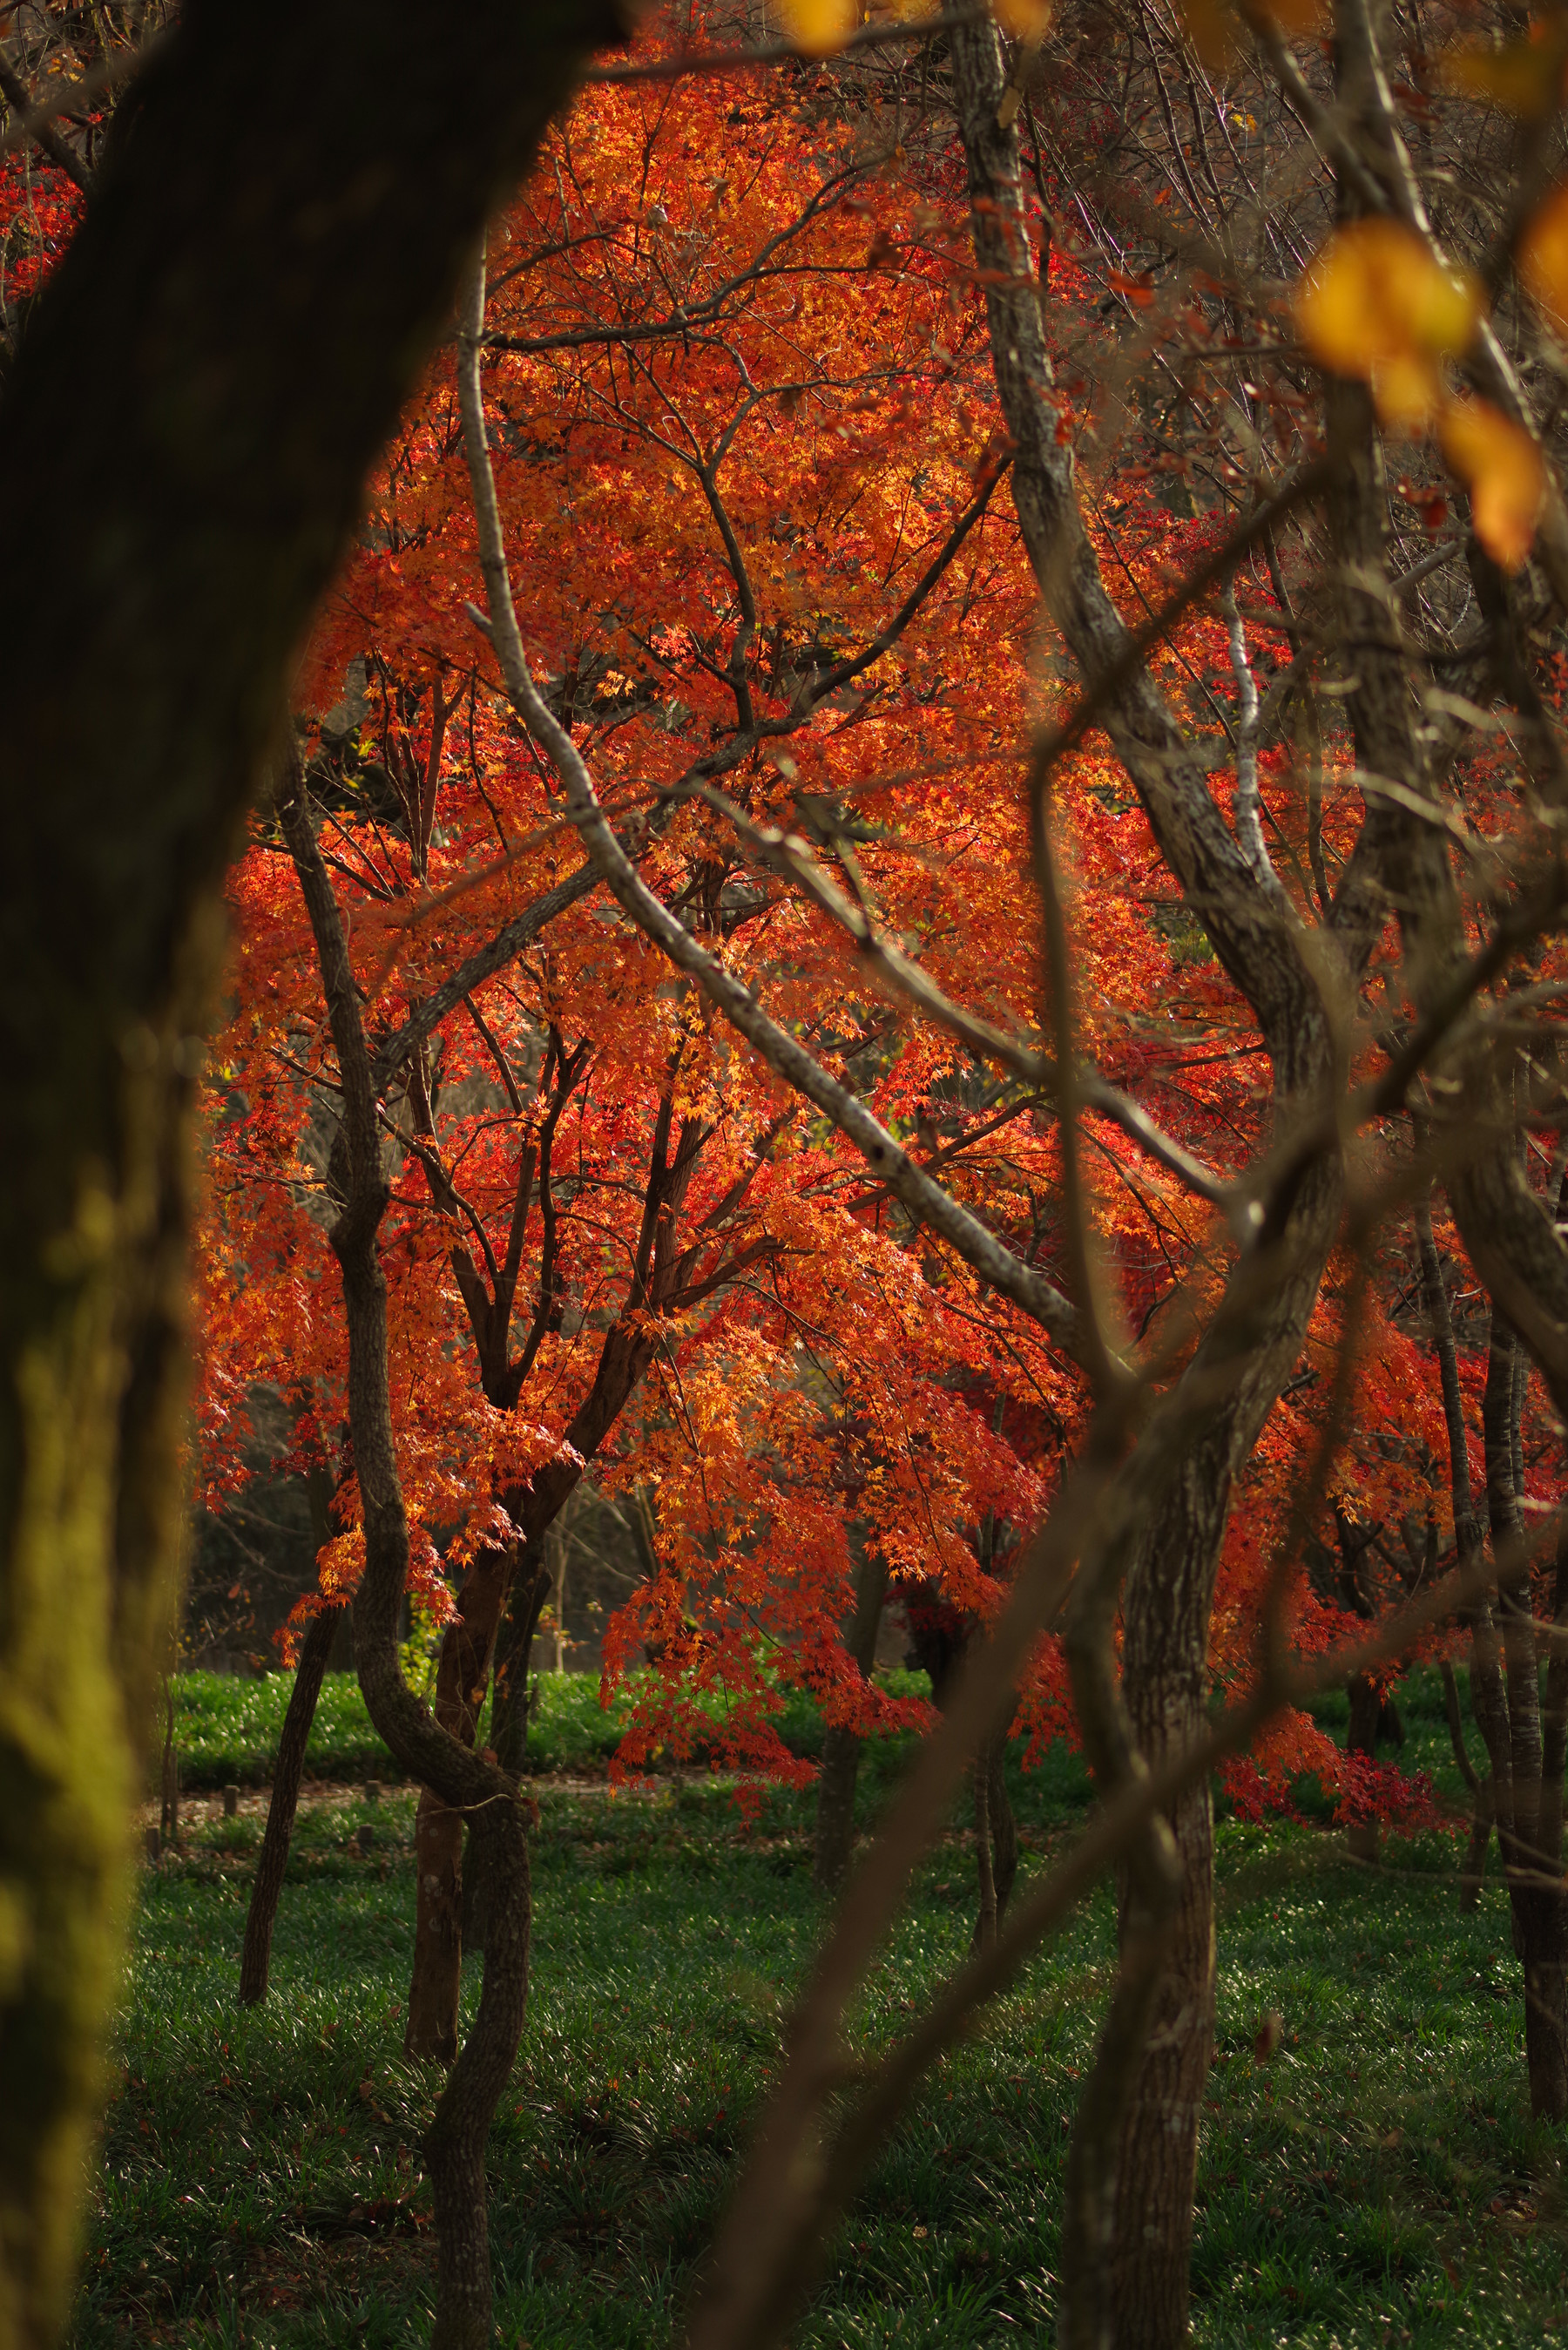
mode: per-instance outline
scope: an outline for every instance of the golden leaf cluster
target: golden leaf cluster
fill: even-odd
[[[1483,292],[1473,277],[1444,268],[1423,236],[1396,221],[1376,217],[1349,223],[1330,236],[1298,286],[1294,305],[1298,329],[1314,358],[1327,370],[1367,381],[1381,421],[1393,431],[1410,435],[1434,433],[1451,469],[1469,490],[1476,533],[1494,560],[1511,570],[1524,561],[1532,539],[1546,478],[1540,452],[1528,432],[1486,400],[1454,394],[1448,383],[1449,365],[1467,352],[1487,311]],[[1559,231],[1563,249],[1562,281],[1568,285],[1568,224]]]

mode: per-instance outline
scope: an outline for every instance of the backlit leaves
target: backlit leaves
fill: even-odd
[[[992,0],[993,11],[998,22],[1005,32],[1015,38],[1027,41],[1038,41],[1049,28],[1053,15],[1052,0]]]
[[[1368,380],[1384,421],[1410,430],[1428,423],[1441,399],[1441,359],[1467,348],[1483,310],[1482,296],[1473,280],[1450,275],[1438,265],[1424,240],[1397,222],[1376,217],[1353,223],[1335,233],[1310,266],[1298,289],[1295,308],[1302,337],[1319,363],[1337,373]]]
[[[843,48],[856,26],[856,12],[852,0],[781,0],[779,13],[784,30],[804,54],[816,57],[833,55]]]
[[[1443,60],[1443,77],[1449,87],[1460,94],[1483,99],[1524,120],[1538,119],[1549,113],[1560,101],[1568,47],[1568,20],[1535,26],[1529,36],[1496,47],[1475,46],[1451,51]]]
[[[1331,237],[1304,275],[1295,296],[1296,319],[1304,344],[1325,369],[1368,382],[1382,422],[1408,435],[1434,432],[1452,469],[1469,489],[1476,534],[1495,562],[1516,569],[1529,553],[1544,484],[1543,463],[1531,435],[1486,401],[1455,400],[1446,381],[1446,363],[1465,353],[1484,314],[1484,299],[1474,279],[1445,269],[1424,239],[1397,221],[1375,217],[1348,224]],[[1539,241],[1541,282],[1568,284],[1568,215],[1552,208]]]
[[[1446,403],[1439,426],[1439,440],[1450,465],[1470,490],[1475,533],[1494,559],[1507,569],[1516,569],[1528,556],[1545,484],[1544,466],[1532,437],[1487,402],[1475,400]]]
[[[1181,12],[1188,34],[1201,62],[1211,73],[1219,73],[1232,66],[1246,46],[1246,36],[1237,13],[1221,0],[1182,0]],[[1321,26],[1326,16],[1326,8],[1320,0],[1256,0],[1241,13],[1250,25],[1259,16],[1271,19],[1287,37],[1294,37]]]

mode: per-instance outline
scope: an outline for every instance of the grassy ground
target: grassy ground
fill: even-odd
[[[269,1783],[293,1676],[275,1672],[257,1680],[192,1671],[174,1681],[176,1728],[182,1787],[198,1792],[233,1783],[258,1788]],[[628,1707],[624,1697],[607,1711],[600,1706],[597,1675],[541,1676],[529,1739],[530,1760],[536,1772],[602,1773],[619,1739]],[[306,1773],[324,1779],[352,1781],[385,1779],[392,1766],[389,1752],[371,1726],[354,1675],[337,1672],[325,1677],[306,1754]],[[821,1721],[810,1699],[794,1692],[780,1720],[781,1733],[795,1753],[816,1754],[821,1746]],[[925,1677],[893,1671],[879,1677],[897,1693],[926,1690]]]
[[[1458,1915],[1450,1843],[1390,1846],[1382,1869],[1355,1867],[1332,1831],[1226,1822],[1220,1830],[1220,2044],[1204,2136],[1193,2279],[1199,2345],[1511,2345],[1556,2338],[1568,2325],[1561,2138],[1527,2119],[1518,1991],[1501,1886],[1490,1881],[1479,1914]],[[410,1950],[411,1794],[391,1789],[374,1805],[348,1787],[305,1815],[279,1922],[271,2001],[242,2016],[233,1989],[259,1815],[192,1820],[184,1858],[168,1856],[145,1877],[122,2046],[125,2081],[111,2113],[76,2340],[79,2350],[128,2341],[285,2345],[415,2343],[428,2324],[433,2252],[417,2147],[440,2081],[400,2055]],[[545,2350],[660,2345],[673,2337],[693,2261],[710,2237],[755,2099],[778,2053],[783,2011],[823,1925],[808,1872],[809,1799],[778,1795],[743,1835],[722,1787],[680,1781],[639,1796],[559,1790],[540,1786],[534,1990],[523,2054],[493,2140],[493,2222],[502,2343]],[[929,2083],[836,2244],[798,2340],[814,2350],[1051,2341],[1063,2168],[1074,2104],[1112,1955],[1112,1906],[1103,1893]],[[963,1954],[972,1914],[972,1858],[956,1837],[932,1856],[856,2022],[867,2045],[897,2031],[937,1974]],[[1018,1791],[1033,1867],[1083,1816],[1083,1773],[1061,1752]],[[1417,1692],[1407,1760],[1442,1762],[1436,1702]],[[1285,2041],[1271,2063],[1254,2058],[1253,2034],[1269,2009],[1284,2016]]]

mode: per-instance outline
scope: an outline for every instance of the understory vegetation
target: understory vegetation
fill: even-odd
[[[1551,2338],[1568,2322],[1568,2232],[1558,2135],[1528,2116],[1518,1972],[1506,1962],[1506,1893],[1494,1861],[1476,1911],[1459,1914],[1455,1838],[1387,1839],[1376,1869],[1349,1859],[1342,1835],[1303,1819],[1219,1828],[1220,2025],[1201,2145],[1192,2325],[1199,2345],[1511,2345]],[[369,1752],[351,1681],[333,1679],[319,1712],[314,1766],[341,1779],[306,1792],[277,1928],[273,1996],[255,2012],[235,2009],[233,1981],[261,1815],[201,1799],[188,1808],[183,1845],[143,1873],[115,2099],[74,2338],[78,2350],[137,2341],[219,2345],[402,2345],[425,2338],[433,2294],[432,2218],[417,2156],[443,2075],[402,2055],[414,1790],[341,1784]],[[495,2125],[490,2160],[498,2338],[506,2345],[635,2346],[672,2341],[826,1910],[810,1885],[812,1795],[774,1790],[748,1827],[723,1777],[689,1773],[619,1794],[552,1785],[590,1760],[597,1684],[566,1675],[543,1680],[536,1738],[535,1924],[528,2038]],[[814,2350],[1049,2341],[1067,2137],[1115,1949],[1112,1893],[1105,1887],[933,2075],[835,2241],[798,2338]],[[853,2018],[859,2045],[885,2043],[964,1953],[974,1914],[972,1835],[954,1828],[932,1854]],[[270,1685],[193,1678],[180,1686],[192,1767],[237,1777]],[[1091,1799],[1083,1763],[1058,1743],[1037,1772],[1009,1771],[1030,1870],[1063,1850]],[[1401,1693],[1407,1770],[1430,1772],[1439,1804],[1461,1808],[1435,1675],[1417,1674]],[[894,1741],[867,1753],[861,1825],[884,1797],[900,1757]]]

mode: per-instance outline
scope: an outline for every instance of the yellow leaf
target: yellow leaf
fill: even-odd
[[[1338,229],[1319,252],[1297,288],[1294,307],[1302,338],[1318,362],[1337,373],[1368,380],[1394,362],[1429,361],[1445,353],[1460,353],[1469,341],[1483,308],[1481,291],[1472,279],[1452,276],[1439,266],[1423,239],[1396,222],[1371,217]],[[1408,374],[1399,379],[1399,388],[1408,390]]]
[[[1568,328],[1568,182],[1559,182],[1528,224],[1519,244],[1518,263],[1521,278],[1536,302],[1560,328]]]
[[[1442,59],[1443,78],[1450,89],[1488,99],[1519,117],[1534,120],[1552,110],[1558,101],[1563,78],[1564,42],[1562,30],[1555,29],[1538,37],[1512,42],[1498,48],[1472,47],[1450,51]]]
[[[1487,551],[1504,569],[1516,570],[1528,555],[1545,484],[1544,466],[1533,438],[1488,402],[1468,400],[1449,402],[1440,420],[1439,435],[1448,463],[1469,490],[1475,533]]]
[[[784,33],[804,55],[825,57],[842,49],[856,27],[857,15],[854,0],[780,0],[779,15]]]
[[[1053,9],[1050,0],[991,0],[997,22],[1009,36],[1021,40],[1036,41],[1043,37],[1052,22]]]

